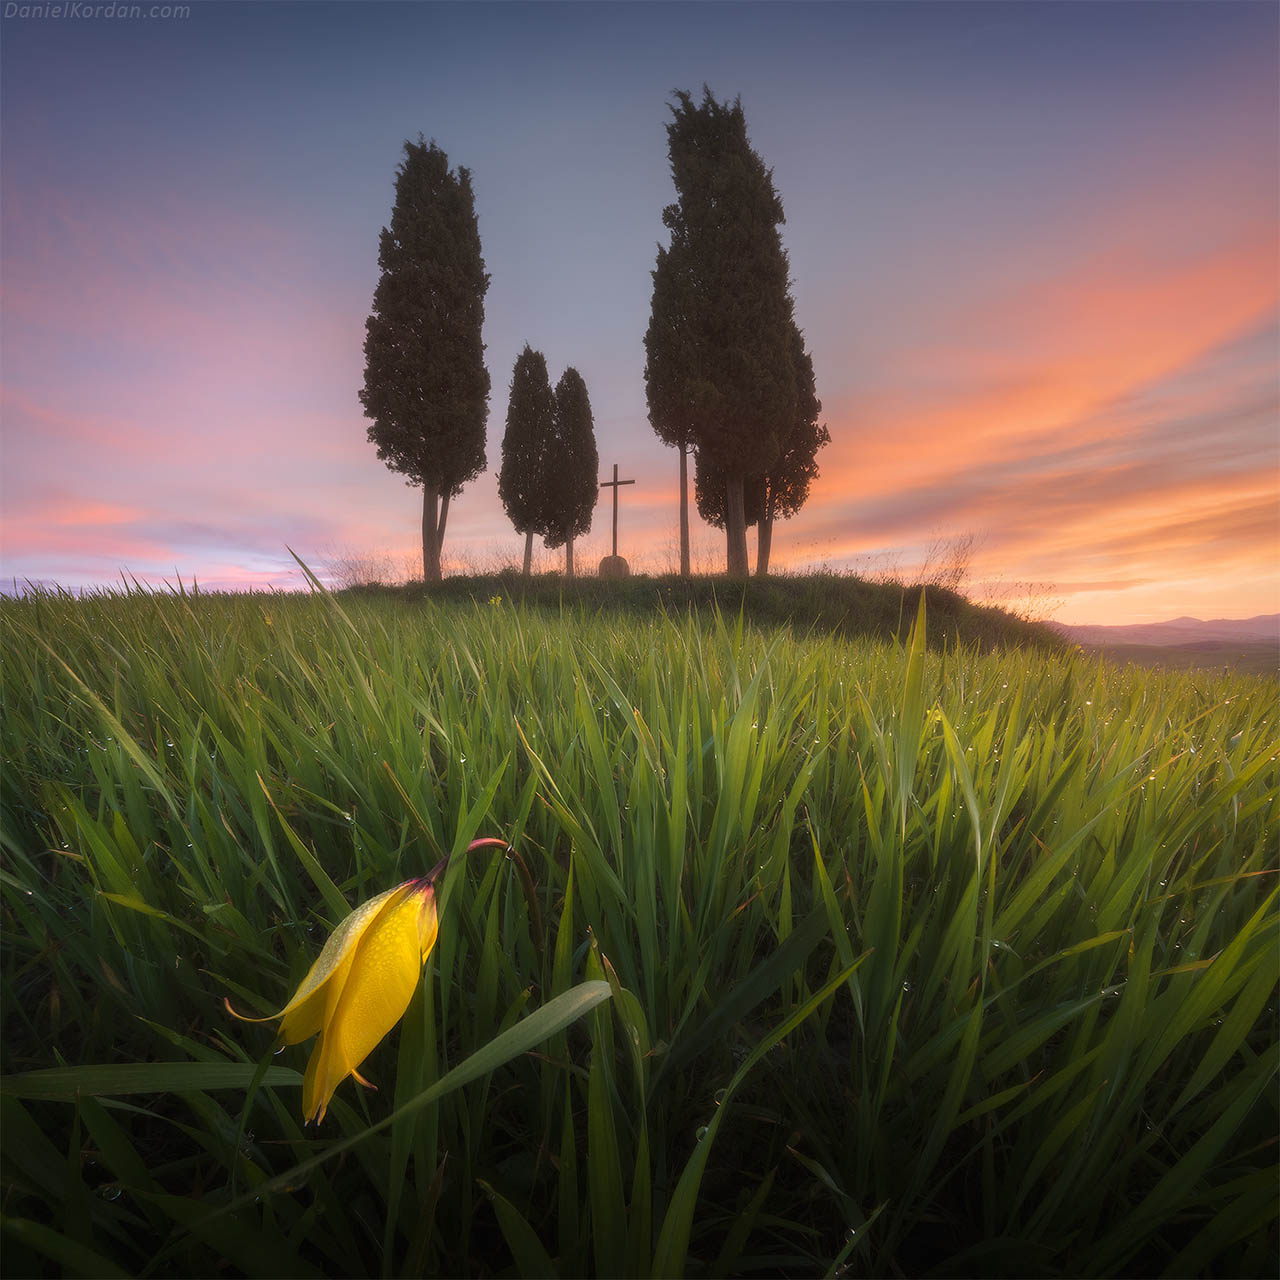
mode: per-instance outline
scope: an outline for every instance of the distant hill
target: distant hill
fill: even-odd
[[[1180,617],[1169,621],[1116,626],[1096,625],[1073,626],[1052,624],[1076,643],[1092,646],[1111,647],[1116,645],[1177,646],[1210,642],[1255,644],[1270,643],[1280,648],[1280,614],[1267,614],[1245,619],[1222,619],[1206,621],[1189,617]]]
[[[1120,626],[1052,624],[1058,632],[1078,644],[1105,654],[1109,660],[1184,669],[1229,667],[1239,672],[1275,676],[1280,668],[1280,613],[1241,619],[1202,620],[1183,616],[1166,622]]]

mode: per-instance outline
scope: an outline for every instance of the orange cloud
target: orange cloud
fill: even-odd
[[[833,441],[824,455],[823,480],[815,498],[832,489],[868,495],[893,492],[985,457],[1000,458],[1012,442],[1024,451],[1032,440],[1044,445],[1107,433],[1115,424],[1098,412],[1151,382],[1175,372],[1259,323],[1277,304],[1277,249],[1273,230],[1254,230],[1247,239],[1165,274],[1154,265],[1119,256],[1099,256],[1088,268],[1012,291],[970,316],[957,332],[965,334],[914,348],[894,371],[893,388],[868,397],[848,396],[828,409]]]

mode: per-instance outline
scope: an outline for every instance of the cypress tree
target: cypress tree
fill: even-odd
[[[547,518],[547,469],[555,432],[556,407],[543,354],[532,350],[527,343],[515,362],[511,383],[499,478],[499,496],[516,531],[526,536],[522,574],[528,578],[531,570],[532,542],[534,533],[545,533]]]
[[[390,226],[382,229],[379,247],[380,276],[366,327],[364,385],[359,398],[372,423],[367,434],[382,461],[423,489],[422,542],[425,581],[441,579],[441,553],[450,500],[485,467],[485,430],[490,382],[484,365],[483,302],[490,281],[484,267],[469,171],[461,167],[451,173],[445,152],[420,138],[417,144],[406,141],[397,174]]]
[[[664,396],[681,403],[690,420],[698,455],[724,474],[728,573],[738,578],[747,574],[744,486],[747,475],[766,475],[781,455],[781,431],[796,397],[790,338],[792,303],[788,288],[788,265],[778,229],[784,218],[781,202],[761,158],[749,145],[741,102],[719,103],[707,88],[698,106],[687,92],[677,92],[668,131],[671,171],[679,200],[664,210],[664,222],[673,234],[666,264],[678,277],[657,309],[662,316],[673,305],[682,317],[681,325],[661,325],[649,360],[674,373]],[[682,357],[670,349],[681,331],[688,349]]]
[[[586,385],[578,371],[570,366],[561,377],[554,392],[555,413],[554,430],[544,470],[544,508],[543,531],[545,544],[552,549],[564,544],[566,550],[566,577],[574,577],[574,539],[589,531],[598,495],[598,455],[593,428],[593,418]]]

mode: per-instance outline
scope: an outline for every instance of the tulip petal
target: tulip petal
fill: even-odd
[[[360,939],[381,912],[414,891],[419,881],[408,881],[379,895],[346,916],[329,937],[320,954],[287,1004],[275,1013],[259,1018],[244,1016],[225,1000],[227,1011],[242,1022],[260,1023],[281,1019],[280,1038],[282,1044],[295,1044],[307,1039],[322,1029],[336,1004]]]
[[[434,894],[430,885],[414,881],[403,896],[388,904],[365,928],[346,964],[345,980],[329,994],[337,997],[331,1012],[326,1013],[319,1041],[308,1064],[304,1080],[303,1109],[305,1119],[321,1121],[337,1085],[355,1070],[404,1015],[419,981],[422,965],[438,934]]]
[[[375,897],[348,914],[337,926],[291,999],[274,1017],[285,1019],[300,1008],[321,986],[332,978],[348,964],[361,938],[384,908],[390,906],[393,898],[407,896],[417,882],[408,881]],[[307,1036],[299,1035],[290,1044]],[[282,1034],[286,1027],[282,1024]]]

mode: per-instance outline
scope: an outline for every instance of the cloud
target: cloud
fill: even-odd
[[[1274,577],[1275,528],[1264,515],[1277,502],[1277,311],[1274,238],[1253,237],[1191,259],[1164,275],[1100,256],[1088,272],[1039,281],[976,313],[958,341],[900,349],[898,365],[881,369],[873,395],[839,406],[810,505],[774,545],[782,563],[824,547],[829,558],[850,558],[886,547],[919,545],[930,531],[981,533],[979,568],[1039,577],[1050,567],[1070,581],[1072,565],[1112,561],[1120,582],[1159,545],[1175,545],[1190,564],[1221,564],[1222,549],[1231,544],[1236,564]],[[1180,525],[1197,532],[1178,539]]]
[[[808,206],[788,196],[788,237],[810,227],[813,243],[791,243],[798,299],[832,433],[808,507],[774,534],[774,563],[912,561],[934,533],[976,532],[975,575],[1048,581],[1092,608],[1158,608],[1162,589],[1249,613],[1275,580],[1276,356],[1277,256],[1273,151],[1259,147],[1260,128],[1227,128],[1198,105],[1169,120],[1146,104],[1084,154],[1037,152],[1037,191],[1022,164],[1002,172],[1002,146],[1089,138],[1090,119],[1065,115],[1051,126],[995,114],[986,133],[952,114],[941,149],[923,132],[847,138],[849,171],[889,183],[887,196],[794,152],[794,182],[808,185]],[[415,555],[418,495],[376,461],[356,397],[378,226],[389,194],[384,170],[335,223],[318,223],[295,188],[217,186],[184,132],[177,153],[140,156],[135,143],[85,168],[50,150],[5,186],[4,571],[74,581],[110,579],[121,565],[160,575],[198,567],[203,580],[291,581],[287,543],[309,558],[343,545]],[[645,420],[641,371],[652,248],[605,218],[569,265],[552,265],[528,228],[557,229],[557,209],[508,199],[481,220],[495,285],[489,299],[490,465],[496,468],[510,361],[528,326],[555,366],[579,365],[596,404],[602,471],[616,459],[639,483],[621,499],[620,547],[637,564],[671,560],[677,520],[676,456],[655,443]],[[452,507],[447,555],[515,558],[520,550],[487,473]],[[488,137],[477,189],[501,198],[503,139]],[[610,505],[606,497],[578,554],[588,563],[609,549]],[[258,118],[263,174],[280,160],[279,136]],[[713,561],[724,541],[695,518],[695,540]],[[915,124],[933,123],[939,99],[917,102]],[[662,179],[660,129],[646,163]],[[333,209],[345,195],[331,175],[323,185]],[[1213,109],[1242,99],[1224,82]],[[237,142],[225,173],[242,172]]]

